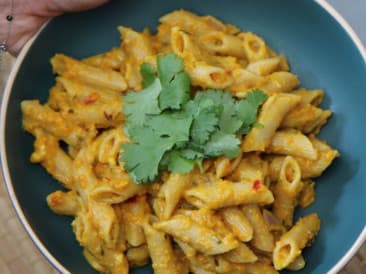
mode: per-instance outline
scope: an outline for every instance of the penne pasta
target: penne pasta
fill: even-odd
[[[308,137],[303,134],[299,131],[295,130],[281,130],[276,132],[273,136],[271,141],[266,151],[266,152],[270,153],[297,156],[312,160],[316,159],[318,155],[317,152]]]
[[[312,240],[318,232],[320,227],[320,222],[319,217],[315,214],[311,214],[302,218],[287,232],[281,236],[280,240],[276,242],[275,248],[273,252],[273,260],[274,266],[278,271],[286,267],[295,262],[298,257],[301,253],[303,248],[312,241]]]
[[[250,132],[245,137],[242,145],[242,149],[244,152],[255,151],[264,151],[268,147],[275,132],[280,125],[285,115],[299,103],[301,99],[300,97],[295,95],[289,94],[277,94],[271,96],[264,104],[259,114],[258,122],[264,126],[262,127],[256,127],[252,128]]]
[[[90,66],[77,60],[62,54],[56,54],[51,60],[52,67],[54,72],[64,77],[73,79],[77,78],[84,82],[88,84],[121,92],[127,89],[127,85],[125,79],[117,72],[113,70],[101,69],[96,67]]]
[[[209,184],[196,186],[186,190],[184,196],[187,201],[197,207],[214,209],[231,206],[254,203],[265,204],[269,204],[273,202],[273,196],[270,190],[259,181],[249,182],[233,182],[225,180],[215,180]]]
[[[189,217],[180,214],[174,216],[168,220],[155,223],[153,227],[157,229],[173,236],[179,240],[187,243],[199,251],[205,254],[210,255],[219,254],[224,253],[233,249],[237,247],[240,243],[232,236],[234,235],[229,234],[224,237],[221,236],[213,230],[206,227],[191,220]]]

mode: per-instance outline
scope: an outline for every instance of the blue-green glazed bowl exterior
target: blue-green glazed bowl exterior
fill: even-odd
[[[176,9],[182,8],[201,14],[210,14],[241,28],[261,35],[274,50],[287,56],[293,72],[297,74],[303,86],[309,88],[323,88],[326,93],[322,107],[330,109],[335,113],[321,133],[320,137],[327,140],[331,146],[338,149],[341,155],[323,175],[316,180],[317,199],[313,205],[305,210],[298,211],[298,216],[316,211],[322,219],[321,230],[313,246],[305,250],[306,268],[296,273],[324,274],[331,270],[341,260],[354,244],[366,225],[366,151],[365,144],[366,128],[364,123],[366,116],[366,71],[365,54],[353,38],[324,7],[324,1],[294,0],[283,0],[279,1],[267,0],[254,1],[248,0],[226,0],[196,1],[192,0],[158,1],[140,0],[136,1],[112,1],[103,7],[82,13],[65,15],[50,21],[38,35],[27,51],[21,53],[22,59],[13,74],[14,80],[8,87],[2,107],[2,162],[9,192],[19,215],[28,232],[47,258],[61,271],[86,274],[97,273],[88,264],[82,255],[82,249],[76,241],[70,225],[72,218],[57,216],[50,211],[44,199],[50,192],[60,189],[60,185],[47,174],[41,166],[30,164],[29,158],[33,148],[33,137],[22,130],[22,118],[20,108],[20,102],[25,99],[39,98],[44,102],[47,98],[49,89],[54,82],[49,60],[56,53],[63,53],[79,58],[102,52],[120,44],[120,38],[116,27],[121,24],[141,31],[145,27],[155,30],[159,17]],[[153,273],[151,266],[130,271],[135,274]],[[361,236],[356,245],[361,244]]]

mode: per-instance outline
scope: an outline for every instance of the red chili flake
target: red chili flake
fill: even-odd
[[[228,75],[232,76],[232,70],[228,70],[226,71]]]
[[[90,104],[95,102],[98,98],[98,94],[94,93],[93,93],[89,95],[84,98],[83,99],[83,103],[86,104]]]
[[[257,191],[261,188],[262,184],[263,183],[259,180],[255,180],[252,187],[253,187],[254,190]]]

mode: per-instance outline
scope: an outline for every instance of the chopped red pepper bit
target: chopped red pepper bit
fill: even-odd
[[[263,183],[259,180],[255,180],[253,184],[253,188],[256,192],[257,191],[261,188],[262,184]]]

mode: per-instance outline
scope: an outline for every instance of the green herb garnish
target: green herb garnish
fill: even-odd
[[[166,170],[177,173],[189,173],[195,165],[201,165],[203,158],[222,156],[233,158],[239,155],[240,151],[239,147],[241,136],[248,133],[250,128],[258,124],[257,119],[258,108],[268,98],[263,91],[256,89],[249,92],[245,99],[239,100],[234,99],[229,92],[218,90],[208,90],[196,92],[193,98],[190,94],[190,78],[184,70],[183,61],[173,53],[158,57],[157,64],[157,71],[149,64],[144,63],[141,67],[141,74],[143,78],[143,90],[129,93],[123,97],[123,112],[126,118],[124,131],[128,134],[131,142],[122,145],[120,158],[135,183],[150,183],[156,180],[161,170]]]

